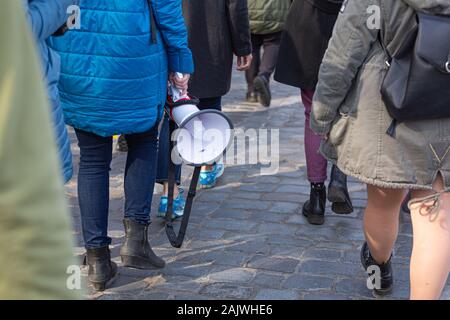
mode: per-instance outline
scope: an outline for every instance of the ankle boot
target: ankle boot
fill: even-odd
[[[332,167],[330,181],[328,188],[328,199],[332,204],[332,211],[338,214],[349,214],[353,212],[353,206],[348,192],[347,185],[347,177],[337,166],[333,165]]]
[[[302,213],[307,219],[310,224],[317,225],[322,225],[325,220],[326,191],[325,186],[321,183],[319,184],[311,184],[310,198],[303,206]]]
[[[373,270],[367,270],[371,266],[377,266],[380,270],[380,284],[379,288],[375,287],[373,290],[374,294],[381,296],[387,295],[392,292],[393,286],[393,272],[391,262],[391,257],[386,263],[379,264],[374,260],[370,253],[369,248],[367,243],[365,242],[362,247],[361,252],[361,262],[364,268],[369,276],[373,276]]]
[[[104,291],[108,286],[112,284],[117,274],[117,265],[111,261],[110,255],[110,251],[108,246],[99,248],[91,249],[87,249],[87,253],[86,260],[88,267],[88,279],[96,291]]]
[[[148,224],[144,225],[129,219],[123,219],[126,235],[125,242],[121,248],[120,253],[123,264],[127,267],[131,267],[139,269],[146,269],[163,268],[165,265],[165,261],[157,256],[153,251],[148,240]]]

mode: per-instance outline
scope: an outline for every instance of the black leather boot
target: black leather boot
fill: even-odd
[[[382,264],[378,264],[372,257],[370,253],[369,248],[366,242],[362,245],[361,254],[361,262],[364,268],[369,276],[374,276],[373,270],[367,270],[371,266],[377,266],[380,271],[380,284],[379,288],[375,287],[373,290],[374,294],[381,296],[387,295],[392,292],[394,280],[393,279],[393,272],[391,262],[391,258],[386,262]]]
[[[148,225],[141,224],[130,219],[123,219],[126,235],[125,242],[121,248],[120,253],[123,264],[127,267],[131,267],[139,269],[146,269],[163,268],[165,265],[165,261],[157,256],[153,251],[148,240]]]
[[[321,184],[311,184],[310,199],[304,203],[302,213],[307,219],[310,224],[317,225],[321,225],[325,222],[326,190],[324,184],[320,183]]]
[[[88,279],[91,284],[96,291],[104,291],[114,281],[117,274],[117,265],[111,261],[110,255],[110,251],[108,246],[99,248],[91,249],[87,249],[86,261],[89,268],[88,271]]]
[[[332,167],[330,181],[328,188],[328,199],[332,204],[332,212],[339,214],[349,214],[353,212],[353,206],[348,192],[347,185],[347,177],[337,166],[333,165]]]
[[[259,97],[259,102],[265,107],[269,107],[271,103],[271,99],[272,99],[269,81],[266,77],[262,76],[257,76],[254,80],[253,86]]]

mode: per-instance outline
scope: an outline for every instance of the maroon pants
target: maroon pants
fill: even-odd
[[[305,126],[304,141],[306,158],[307,166],[307,172],[308,180],[312,183],[322,183],[326,181],[327,177],[327,161],[319,152],[320,145],[323,138],[313,132],[310,126],[310,117],[312,109],[312,99],[314,95],[314,90],[301,90],[301,95],[302,101],[304,105],[305,111]]]

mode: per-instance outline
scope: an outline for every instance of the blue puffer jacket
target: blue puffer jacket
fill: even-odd
[[[144,132],[150,129],[161,119],[167,92],[168,71],[187,73],[193,73],[193,59],[187,43],[187,35],[181,9],[181,0],[151,0],[155,22],[155,30],[156,43],[152,42],[150,11],[147,0],[81,0],[81,30],[72,30],[64,37],[52,39],[52,46],[60,53],[62,61],[62,75],[60,85],[61,97],[65,115],[66,123],[76,128],[106,137],[116,134],[127,134]]]
[[[64,181],[67,182],[71,179],[73,173],[72,162],[72,157],[68,135],[64,120],[63,111],[60,102],[58,90],[58,83],[60,75],[60,59],[57,53],[48,47],[47,42],[50,36],[55,32],[66,22],[69,17],[66,10],[72,5],[78,3],[78,0],[55,0],[51,1],[45,0],[28,0],[23,2],[26,7],[29,21],[31,25],[33,33],[36,38],[42,61],[42,64],[48,87],[49,96],[52,109],[57,142],[59,149],[63,170]]]

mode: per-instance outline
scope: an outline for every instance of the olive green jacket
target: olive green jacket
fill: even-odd
[[[380,42],[380,32],[384,43],[390,53],[395,53],[401,46],[408,34],[417,27],[416,10],[430,13],[450,16],[450,0],[347,0],[344,4],[335,26],[334,31],[320,69],[319,80],[313,102],[313,114],[311,118],[311,127],[317,134],[328,135],[328,139],[322,146],[321,151],[327,158],[337,164],[342,171],[361,180],[366,183],[387,188],[422,189],[430,190],[437,174],[441,172],[446,183],[446,189],[450,191],[450,119],[405,122],[398,125],[395,139],[385,133],[392,121],[383,102],[380,89],[387,70],[387,57]]]
[[[267,34],[279,32],[283,30],[292,0],[248,0],[248,4],[250,24],[252,34]]]
[[[0,86],[0,259],[0,299],[72,299],[80,297],[80,290],[67,290],[66,281],[68,277],[67,268],[75,263],[72,257],[72,243],[69,217],[65,201],[55,142],[50,124],[50,112],[37,55],[25,16],[21,1],[13,0],[3,0],[0,12]]]

